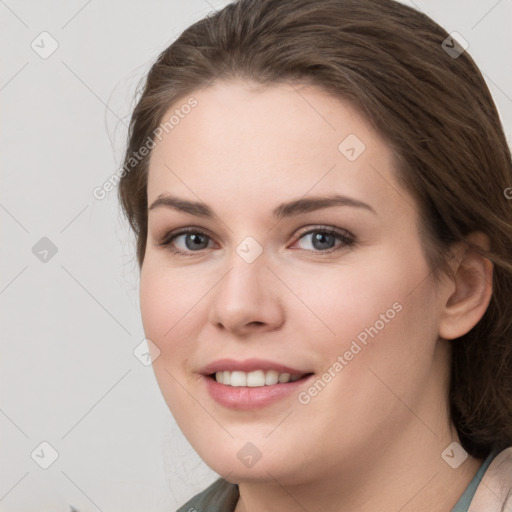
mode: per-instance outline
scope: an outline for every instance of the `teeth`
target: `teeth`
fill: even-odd
[[[251,372],[247,373],[246,384],[249,387],[259,387],[263,385],[265,385],[265,372],[261,370]]]
[[[237,371],[232,371],[231,374],[230,385],[234,387],[240,387],[247,386],[247,375],[245,372]]]
[[[269,370],[266,374],[265,379],[265,385],[274,385],[278,383],[279,381],[279,374],[278,372],[273,370]]]
[[[280,383],[294,382],[305,376],[300,374],[291,375],[290,373],[280,373],[274,370],[269,370],[265,372],[264,370],[256,370],[251,372],[235,371],[218,371],[215,375],[215,380],[219,383],[236,387],[261,387],[267,385],[273,385]]]

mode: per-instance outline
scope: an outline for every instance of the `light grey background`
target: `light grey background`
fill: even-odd
[[[0,511],[70,511],[72,506],[81,511],[172,511],[215,479],[216,475],[199,460],[175,424],[158,389],[151,367],[145,365],[132,353],[144,339],[138,302],[138,273],[131,234],[120,215],[115,190],[100,201],[91,192],[110,178],[120,166],[135,89],[157,55],[188,25],[227,3],[202,0],[105,1],[93,0],[56,1],[0,0],[2,63],[0,72],[1,160],[3,179],[0,195],[1,246],[0,307],[2,318],[0,394],[1,463],[0,468]],[[512,0],[418,0],[403,2],[423,10],[449,31],[458,31],[469,44],[468,50],[481,68],[500,111],[509,142],[512,134]],[[47,470],[40,467],[51,462],[52,450],[41,442],[50,443],[59,456]],[[58,250],[55,255],[44,253],[46,236]],[[59,45],[53,54],[45,58],[55,40]]]

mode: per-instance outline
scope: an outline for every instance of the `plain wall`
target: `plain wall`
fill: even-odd
[[[160,393],[150,366],[145,366],[133,353],[144,338],[139,310],[138,274],[132,237],[120,214],[115,190],[102,199],[95,198],[92,191],[103,184],[119,169],[135,88],[155,58],[185,27],[228,2],[159,0],[40,2],[24,0],[0,2],[2,56],[0,78],[2,186],[0,190],[1,249],[0,306],[2,322],[0,388],[1,461],[0,468],[0,511],[71,511],[71,506],[80,511],[172,511],[217,478],[191,448],[176,425]],[[406,3],[424,11],[449,31],[458,31],[469,44],[468,51],[481,68],[500,111],[509,142],[512,134],[512,0],[418,0]],[[46,470],[40,466],[52,462],[52,448],[42,442],[49,443],[59,456]],[[57,41],[59,47],[48,57],[50,51]]]

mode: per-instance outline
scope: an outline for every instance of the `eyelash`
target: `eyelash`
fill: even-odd
[[[297,237],[296,242],[305,236],[314,233],[320,233],[334,236],[341,240],[342,244],[326,250],[313,250],[301,249],[304,251],[317,254],[331,254],[342,250],[355,244],[355,237],[346,231],[343,231],[326,226],[318,225],[302,233]],[[211,240],[210,236],[199,228],[191,227],[187,227],[174,232],[167,233],[157,245],[160,247],[164,247],[172,253],[178,255],[187,257],[191,257],[202,252],[207,249],[201,249],[197,251],[185,251],[178,249],[172,247],[172,242],[181,235],[188,234],[196,234],[207,238]]]

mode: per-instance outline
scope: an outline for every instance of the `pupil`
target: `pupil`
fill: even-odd
[[[326,233],[317,232],[313,238],[313,245],[314,245],[316,249],[328,249],[333,247],[332,243],[328,243],[330,242],[334,242],[334,236]],[[320,246],[317,244],[314,242],[320,242]],[[327,242],[327,246],[323,245],[321,243],[326,244]],[[325,241],[328,240],[328,242]]]

